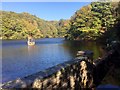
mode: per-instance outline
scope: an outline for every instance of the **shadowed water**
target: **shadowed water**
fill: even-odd
[[[105,53],[103,49],[102,50],[102,45],[98,44],[94,42],[89,42],[71,41],[66,41],[62,38],[46,38],[44,39],[40,39],[36,40],[36,45],[34,46],[27,46],[26,40],[4,40],[2,43],[2,82],[7,82],[7,81],[15,79],[19,77],[22,77],[35,73],[39,71],[44,70],[55,65],[71,60],[75,58],[78,50],[92,50],[94,53],[94,59],[96,59],[98,57],[103,56],[104,52]]]

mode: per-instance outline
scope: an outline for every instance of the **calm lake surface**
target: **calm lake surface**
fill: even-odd
[[[89,42],[71,41],[65,41],[64,38],[46,38],[44,39],[40,39],[36,40],[36,45],[34,46],[27,46],[26,40],[3,40],[2,43],[2,81],[3,83],[9,81],[9,80],[13,80],[19,77],[24,77],[31,74],[41,71],[53,66],[64,62],[67,61],[71,60],[75,58],[78,50],[92,50],[94,53],[94,59],[96,59],[98,57],[103,56],[105,52],[102,48],[102,45],[98,44],[94,42]]]

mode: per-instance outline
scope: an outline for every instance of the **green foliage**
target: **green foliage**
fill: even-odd
[[[58,31],[55,25],[47,21],[43,20],[39,18],[34,15],[30,15],[30,14],[25,12],[23,13],[18,13],[20,14],[13,12],[0,11],[1,14],[0,15],[2,18],[2,29],[1,27],[2,34],[2,38],[5,39],[23,39],[27,38],[30,33],[34,38],[52,37],[58,37]]]
[[[5,39],[22,39],[27,38],[28,34],[32,34],[34,38],[57,37],[66,37],[67,39],[78,40],[86,40],[84,39],[91,40],[96,40],[100,39],[102,40],[111,36],[111,38],[120,38],[120,37],[118,37],[120,33],[119,27],[120,15],[120,2],[119,4],[116,2],[92,2],[92,3],[88,5],[83,7],[79,10],[76,11],[74,15],[69,19],[71,20],[66,20],[62,19],[58,21],[46,21],[39,18],[34,15],[30,15],[30,14],[25,12],[23,13],[19,13],[0,11],[2,18],[2,38]]]
[[[67,34],[69,35],[67,35],[68,37],[66,38],[71,39],[80,39],[95,40],[102,36],[105,32],[109,30],[109,28],[114,26],[115,20],[113,13],[113,7],[111,3],[109,2],[92,2],[90,5],[82,7],[82,8],[75,13],[76,14],[72,16],[70,22],[71,23],[70,26],[71,26]]]
[[[70,29],[70,21],[68,20],[61,19],[56,23],[56,27],[58,31],[58,35],[59,37],[63,37],[66,36],[67,31]]]
[[[112,42],[113,41],[120,41],[120,1],[118,4],[117,2],[117,6],[115,2],[114,5],[116,5],[114,9],[113,8],[114,13],[113,14],[116,19],[114,23],[114,26],[110,28],[109,29],[103,36],[104,38],[104,40],[108,40]]]

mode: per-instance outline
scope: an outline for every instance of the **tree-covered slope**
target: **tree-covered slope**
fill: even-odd
[[[21,39],[28,38],[26,37],[30,34],[32,34],[34,38],[54,37],[66,37],[67,39],[74,40],[86,40],[84,39],[90,40],[94,40],[103,39],[107,37],[111,36],[112,38],[116,36],[118,31],[115,30],[115,26],[119,19],[118,18],[120,17],[119,10],[120,8],[118,2],[92,2],[92,3],[77,10],[73,16],[71,16],[71,18],[67,20],[62,19],[58,21],[46,21],[37,17],[34,15],[30,15],[30,14],[25,12],[23,13],[8,12],[4,11],[0,11],[0,16],[2,16],[2,38],[5,39]],[[113,31],[110,30],[112,29]]]
[[[78,40],[80,39],[95,40],[103,36],[109,29],[113,27],[116,21],[116,19],[115,14],[117,13],[116,10],[118,3],[108,2],[92,2],[92,3],[88,5],[81,8],[80,10],[76,11],[76,13],[71,17],[70,22],[70,28],[67,34],[67,38],[70,39],[74,40],[78,39]]]
[[[33,34],[31,35],[35,38],[51,37],[56,37],[58,36],[58,32],[56,27],[54,27],[56,26],[47,21],[41,19],[33,15],[29,15],[31,14],[25,12],[23,13],[8,12],[4,11],[0,11],[1,14],[0,14],[2,18],[2,38],[5,39],[23,39],[28,38],[26,37],[30,34]]]

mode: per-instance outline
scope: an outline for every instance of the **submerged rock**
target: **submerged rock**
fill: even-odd
[[[77,53],[77,57],[75,58],[79,59],[83,59],[88,61],[89,62],[93,63],[93,51],[87,50],[83,51],[78,51]]]

